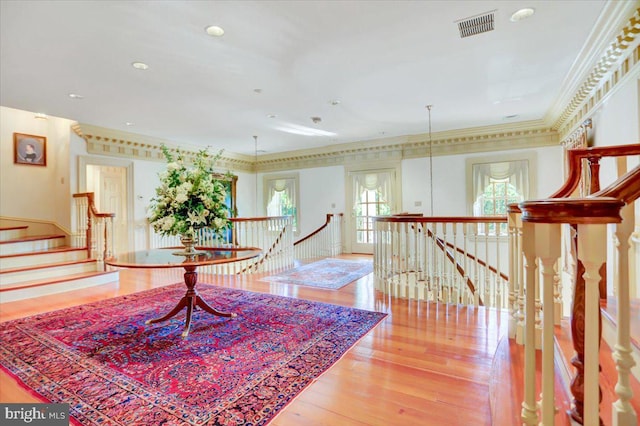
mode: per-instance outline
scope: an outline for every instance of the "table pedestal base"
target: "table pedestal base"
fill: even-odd
[[[195,288],[197,281],[197,277],[196,266],[185,266],[185,271],[184,278],[187,289],[186,293],[172,310],[163,316],[158,318],[147,320],[144,324],[153,324],[167,320],[178,314],[183,308],[187,308],[185,324],[181,337],[187,337],[189,333],[193,310],[197,307],[199,307],[206,312],[217,316],[228,317],[232,318],[238,316],[234,313],[228,313],[219,311],[208,304],[197,292]]]

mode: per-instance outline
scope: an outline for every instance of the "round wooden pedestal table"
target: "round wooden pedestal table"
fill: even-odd
[[[160,317],[147,320],[146,325],[160,322],[170,319],[186,308],[186,318],[182,336],[187,337],[189,333],[193,310],[197,307],[213,315],[225,317],[235,317],[236,313],[223,312],[209,305],[198,293],[196,288],[198,275],[197,268],[201,266],[241,261],[257,257],[261,254],[261,250],[253,247],[243,248],[212,248],[198,247],[196,254],[187,256],[182,254],[178,254],[176,247],[131,252],[106,259],[104,264],[116,267],[135,268],[174,268],[181,267],[185,269],[184,282],[187,288],[186,293],[172,310]]]

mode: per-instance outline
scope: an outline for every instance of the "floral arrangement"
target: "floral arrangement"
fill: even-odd
[[[208,228],[221,238],[224,231],[230,227],[230,222],[228,218],[229,208],[225,203],[226,191],[223,182],[213,177],[213,165],[220,158],[222,151],[213,156],[209,155],[208,149],[202,150],[196,154],[192,167],[186,167],[182,153],[178,150],[175,158],[166,146],[162,144],[161,149],[168,163],[166,171],[159,173],[160,185],[156,190],[156,196],[151,201],[149,220],[155,231],[163,235],[173,236],[178,235],[187,238],[195,238],[198,230],[202,228]]]

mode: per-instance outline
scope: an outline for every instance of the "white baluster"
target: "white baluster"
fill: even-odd
[[[618,256],[618,273],[619,279],[616,293],[618,306],[617,325],[617,339],[614,348],[613,358],[618,372],[618,379],[614,390],[619,399],[612,404],[612,424],[615,426],[636,425],[638,418],[630,402],[633,396],[630,380],[630,372],[635,364],[632,354],[630,338],[630,287],[628,262],[629,246],[633,221],[627,214],[634,214],[628,205],[622,211],[624,221],[620,224],[616,224],[615,232],[618,242],[616,249]]]
[[[522,404],[521,418],[524,423],[528,425],[536,425],[538,421],[537,407],[535,391],[536,391],[536,381],[535,377],[536,369],[536,363],[535,354],[536,350],[535,341],[535,318],[536,314],[535,297],[535,287],[537,271],[536,269],[535,242],[535,225],[526,221],[523,225],[523,249],[525,273],[525,299],[524,350],[524,400]]]
[[[584,348],[585,352],[584,359],[585,363],[584,370],[584,412],[583,419],[585,425],[599,425],[599,311],[600,307],[599,300],[599,284],[600,278],[599,269],[606,259],[606,225],[596,224],[578,224],[578,257],[582,262],[585,268],[585,272],[583,276],[585,280],[585,342]]]
[[[555,413],[554,396],[554,314],[555,310],[554,299],[554,281],[555,273],[554,266],[560,255],[560,224],[535,224],[535,240],[536,254],[539,258],[539,262],[542,276],[541,288],[543,296],[543,304],[542,363],[542,386],[541,417],[543,425],[553,425]]]

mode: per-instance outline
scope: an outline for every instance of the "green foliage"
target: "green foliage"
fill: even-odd
[[[182,152],[176,151],[175,157],[166,146],[162,144],[161,149],[168,163],[167,170],[159,174],[160,180],[160,185],[156,190],[156,196],[151,201],[149,220],[155,231],[163,235],[179,235],[187,237],[194,237],[198,229],[208,228],[221,237],[224,231],[231,226],[228,217],[229,207],[225,204],[226,194],[224,183],[213,177],[213,166],[220,157],[222,150],[212,157],[206,149],[198,152],[195,156],[192,167],[186,167]]]

